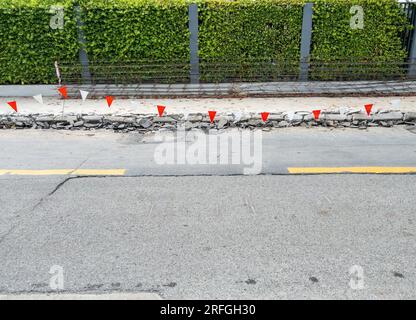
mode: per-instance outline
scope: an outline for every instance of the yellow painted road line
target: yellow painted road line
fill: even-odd
[[[32,176],[51,175],[66,175],[70,174],[73,170],[67,169],[44,170],[16,170],[12,169],[14,170],[2,170],[3,174],[12,175],[23,175]]]
[[[125,175],[126,171],[125,169],[111,169],[107,170],[93,169],[79,169],[75,170],[70,174],[75,175],[85,175],[98,176],[103,175],[120,176]]]
[[[360,173],[367,174],[365,173],[378,174],[395,174],[416,173],[416,167],[289,167],[288,172],[292,174],[320,174],[343,173]]]
[[[106,175],[111,176],[120,176],[125,175],[126,169],[105,169],[107,170],[99,169],[63,169],[41,170],[16,170],[12,169],[8,170],[0,169],[0,175],[12,175],[35,176],[58,175],[73,175],[98,176],[102,176]]]

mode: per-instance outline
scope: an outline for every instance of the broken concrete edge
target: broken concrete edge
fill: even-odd
[[[312,112],[306,111],[270,113],[267,121],[263,121],[260,114],[238,112],[229,114],[218,114],[211,124],[208,114],[197,113],[188,115],[178,114],[170,114],[162,117],[153,115],[136,114],[116,115],[76,114],[57,115],[47,114],[40,114],[22,115],[16,114],[0,115],[0,129],[42,129],[75,130],[108,129],[125,132],[134,131],[142,132],[164,130],[175,130],[180,127],[189,130],[196,128],[203,129],[223,129],[236,127],[244,129],[267,128],[281,128],[301,126],[306,127],[316,127],[314,126],[348,128],[389,127],[400,125],[416,126],[416,112],[388,111],[384,110],[368,115],[359,110],[344,110],[340,111],[323,111],[316,121]]]

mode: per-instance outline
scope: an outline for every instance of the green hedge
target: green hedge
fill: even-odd
[[[100,62],[90,67],[97,78],[110,78],[114,81],[138,81],[155,80],[161,82],[176,82],[187,81],[189,72],[189,41],[188,18],[188,6],[185,0],[166,1],[156,0],[80,0],[83,10],[83,21],[85,25],[85,35],[88,41],[87,52],[90,60]]]
[[[0,0],[0,84],[57,83],[53,64],[55,60],[59,59],[75,61],[78,56],[76,25],[74,20],[71,0],[64,1],[40,0],[36,1],[30,0]],[[51,5],[60,5],[64,7],[65,26],[63,30],[50,28],[51,13],[49,13]]]
[[[91,71],[95,79],[128,82],[154,81],[159,82],[189,82],[189,61],[188,0],[0,0],[0,38],[0,84],[19,83],[57,83],[53,63],[59,59],[64,79],[74,81],[80,78],[80,67],[78,61],[79,48],[73,6],[75,2],[80,3],[87,45],[86,49],[91,63]],[[201,65],[201,77],[203,81],[251,80],[265,81],[269,80],[296,79],[298,75],[302,14],[303,0],[197,0],[199,8],[199,42]],[[359,78],[373,73],[390,75],[403,73],[401,66],[389,63],[404,61],[407,54],[401,43],[400,34],[408,25],[408,21],[400,10],[395,0],[315,0],[313,24],[312,68],[311,77],[315,79],[341,79],[340,74]],[[58,4],[65,6],[65,28],[53,30],[49,27],[49,6]],[[351,15],[348,10],[355,4],[363,5],[365,15],[365,26],[363,30],[352,30],[349,23]],[[354,60],[353,64],[337,64],[339,59]],[[365,68],[366,59],[380,64]],[[329,64],[337,69],[339,74],[327,70]]]
[[[400,34],[407,28],[411,27],[405,16],[395,0],[314,0],[315,4],[313,24],[314,24],[313,33],[312,60],[316,62],[312,66],[312,76],[317,79],[341,79],[348,75],[348,79],[359,79],[366,78],[371,79],[374,75],[378,78],[384,74],[389,77],[403,73],[403,68],[396,63],[404,61],[407,56],[406,50],[402,45]],[[361,5],[364,11],[364,29],[350,29],[350,9],[352,5]],[[337,63],[336,60],[344,60],[352,63]],[[329,67],[336,70],[330,72],[326,71]]]
[[[298,68],[303,9],[304,0],[272,0],[254,1],[250,0],[228,1],[215,0],[213,1],[202,1],[200,5],[200,16],[199,39],[202,79],[206,81],[223,81],[229,79],[236,79],[277,80],[296,76]]]

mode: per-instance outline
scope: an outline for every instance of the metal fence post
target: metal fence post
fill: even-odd
[[[300,73],[299,80],[304,81],[308,81],[309,65],[310,53],[311,49],[312,29],[312,21],[313,7],[313,3],[306,3],[303,9],[302,35],[301,36],[300,60]]]
[[[412,15],[413,25],[414,27],[412,31],[411,47],[410,49],[408,63],[409,61],[408,76],[410,78],[416,78],[416,19],[414,19],[414,10],[416,10],[416,5],[412,4],[411,3],[413,12]]]
[[[199,73],[199,68],[198,45],[198,7],[196,3],[194,3],[189,5],[189,12],[188,10],[189,17],[190,44],[189,42],[190,49],[190,80],[193,85],[199,83],[200,74]]]
[[[79,58],[81,65],[82,69],[81,73],[82,79],[84,83],[90,83],[91,81],[91,75],[89,69],[89,63],[87,53],[85,47],[86,49],[86,42],[87,44],[85,37],[83,30],[82,31],[83,23],[81,17],[81,10],[79,4],[76,4],[74,8],[75,10],[75,16],[76,20],[78,37],[78,41],[80,46],[79,53]]]

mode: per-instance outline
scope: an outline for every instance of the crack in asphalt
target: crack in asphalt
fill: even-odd
[[[73,179],[75,179],[78,177],[68,177],[66,178],[58,184],[56,186],[53,190],[40,200],[37,205],[32,209],[34,209],[39,205],[40,205],[42,201],[43,201],[49,197],[53,195],[59,190],[69,181]]]
[[[32,208],[31,211],[33,211],[39,206],[48,198],[54,194],[64,185],[70,180],[71,180],[77,177],[78,176],[70,176],[71,174],[81,168],[89,159],[89,156],[88,158],[82,161],[76,168],[72,170],[64,180],[57,184],[55,188],[49,193],[45,196],[40,199]]]
[[[28,210],[28,213],[32,212],[36,209],[47,199],[55,194],[68,182],[72,180],[98,178],[102,179],[109,178],[122,178],[159,177],[161,178],[166,177],[210,177],[225,176],[234,177],[238,176],[245,177],[272,176],[289,176],[293,177],[300,176],[311,176],[334,175],[376,175],[380,176],[389,175],[397,175],[401,176],[406,175],[416,175],[416,173],[380,173],[376,174],[372,173],[302,173],[298,174],[282,173],[263,173],[255,175],[233,174],[183,174],[159,175],[151,174],[129,175],[120,176],[108,175],[96,175],[74,176],[69,176],[55,186],[55,188],[45,196],[40,199],[37,203],[30,208],[26,207],[14,212],[14,215],[21,212]],[[4,241],[7,236],[13,232],[23,218],[23,217],[4,234],[0,238],[0,245]],[[84,160],[77,168],[81,167],[87,160]],[[74,169],[74,171],[78,169]]]
[[[75,294],[80,293],[103,293],[103,292],[107,293],[111,292],[118,293],[122,292],[125,293],[156,293],[160,295],[162,294],[161,286],[162,288],[165,285],[156,285],[152,286],[147,286],[139,290],[131,288],[122,288],[118,289],[105,287],[101,289],[101,285],[99,290],[94,290],[90,288],[86,287],[75,289],[65,289],[59,290],[47,289],[43,289],[45,290],[33,288],[35,289],[19,290],[15,290],[9,291],[11,290],[0,289],[0,294],[29,294],[33,293],[38,294],[45,294],[54,293],[67,294],[71,293]],[[102,284],[103,286],[107,284]]]
[[[45,196],[41,197],[33,206],[28,206],[13,212],[12,216],[16,216],[17,214],[26,212],[25,216],[30,213],[37,209],[45,200],[54,194],[64,185],[70,180],[71,180],[78,177],[76,176],[68,176],[62,181],[56,185],[54,189]],[[0,245],[2,244],[6,237],[12,233],[17,227],[24,218],[19,216],[16,223],[10,227],[10,229],[4,234],[0,237]],[[81,167],[88,161],[89,157],[88,158],[82,161],[70,174],[76,171],[77,170]]]

